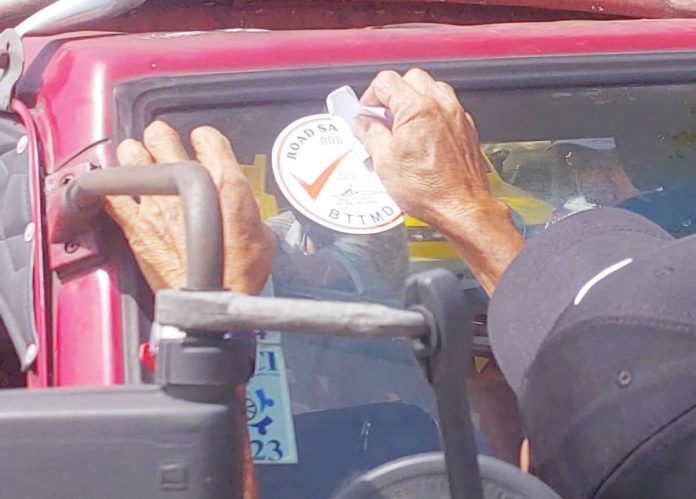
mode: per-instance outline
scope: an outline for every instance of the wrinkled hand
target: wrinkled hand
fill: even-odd
[[[191,132],[190,138],[196,158],[211,176],[219,192],[223,219],[224,239],[224,285],[226,289],[256,295],[263,287],[270,271],[276,241],[260,217],[258,207],[249,183],[243,174],[229,142],[216,128],[200,127]],[[177,196],[142,196],[139,203],[129,196],[111,196],[106,201],[107,210],[120,226],[150,287],[155,291],[164,288],[179,288],[184,286],[186,274],[186,254],[184,216],[180,200]],[[131,139],[124,140],[117,149],[118,161],[124,166],[171,163],[189,160],[188,155],[176,131],[164,122],[155,121],[144,130],[144,143]]]
[[[361,98],[362,104],[368,106],[384,106],[392,112],[394,119],[391,129],[384,123],[374,118],[360,117],[353,122],[354,133],[362,140],[371,156],[376,170],[389,193],[405,212],[435,227],[454,244],[486,291],[491,295],[499,277],[523,245],[523,240],[513,224],[510,212],[505,204],[493,197],[483,168],[479,140],[473,119],[462,107],[452,87],[444,82],[436,81],[422,69],[411,69],[403,77],[392,71],[385,71],[378,74]]]
[[[391,129],[379,120],[360,117],[354,124],[354,130],[364,143],[373,160],[375,168],[388,191],[404,211],[432,225],[437,225],[445,214],[454,209],[478,209],[494,202],[481,162],[480,146],[473,119],[462,107],[452,87],[444,82],[436,81],[425,71],[411,68],[403,77],[392,71],[385,71],[378,74],[360,100],[366,106],[385,106],[393,113],[394,121]]]

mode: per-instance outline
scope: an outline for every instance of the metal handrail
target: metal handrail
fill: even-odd
[[[370,338],[407,337],[415,338],[429,335],[431,326],[421,312],[399,309],[376,304],[339,302],[249,296],[232,292],[191,293],[179,290],[163,290],[158,292],[155,319],[159,324],[174,326],[182,330],[202,330],[222,332],[253,329],[278,330],[288,333],[308,333],[320,335]]]
[[[200,291],[221,290],[223,280],[223,237],[222,220],[218,192],[208,172],[197,163],[190,161],[175,164],[121,167],[90,171],[72,180],[64,189],[61,211],[63,222],[61,229],[64,236],[71,231],[71,225],[77,228],[96,213],[101,204],[101,197],[108,195],[181,195],[186,227],[187,277],[186,289]]]

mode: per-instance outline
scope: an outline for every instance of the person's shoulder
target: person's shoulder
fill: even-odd
[[[625,200],[616,206],[641,215],[656,223],[672,235],[676,237],[682,237],[696,232],[696,186],[687,185],[659,188]]]

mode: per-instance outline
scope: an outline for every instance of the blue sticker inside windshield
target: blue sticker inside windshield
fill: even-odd
[[[298,462],[296,440],[284,357],[278,333],[271,333],[271,338],[261,339],[258,343],[255,374],[248,383],[246,404],[251,450],[254,462],[260,464],[294,464]]]

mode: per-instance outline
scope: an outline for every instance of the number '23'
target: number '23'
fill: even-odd
[[[266,442],[259,440],[251,440],[251,446],[253,454],[253,459],[259,461],[270,461],[268,462],[278,461],[282,459],[284,455],[279,441],[274,439]]]

